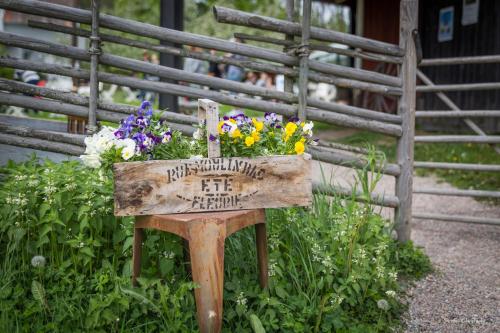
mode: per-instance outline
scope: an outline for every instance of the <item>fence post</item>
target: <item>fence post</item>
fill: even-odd
[[[400,29],[399,46],[405,50],[400,72],[403,86],[403,92],[399,100],[398,112],[402,117],[402,136],[398,139],[397,146],[397,160],[401,170],[400,174],[396,179],[396,184],[395,193],[399,200],[399,206],[395,211],[395,226],[400,243],[410,240],[411,232],[411,222],[412,200],[414,147],[415,115],[416,85],[416,50],[412,35],[418,24],[418,0],[402,0],[400,6]]]
[[[311,18],[311,0],[304,0],[303,3],[302,29],[301,38],[301,44],[297,50],[297,54],[300,59],[299,70],[299,92],[298,101],[299,99],[298,113],[297,115],[300,120],[304,121],[306,117],[307,98],[308,82],[309,65],[308,63],[310,50],[309,47],[310,34]]]
[[[286,0],[286,8],[287,20],[291,22],[295,21],[294,20],[294,0]],[[284,92],[293,93],[294,78],[291,76],[284,75]],[[294,35],[287,34],[286,36],[285,34],[285,40],[294,42]],[[284,52],[287,53],[291,50],[290,46],[285,46],[284,48]],[[293,68],[293,66],[290,67]]]
[[[97,130],[96,113],[97,106],[99,95],[99,84],[97,75],[99,56],[101,54],[100,43],[100,38],[98,34],[99,28],[99,0],[92,0],[91,3],[92,18],[90,42],[89,52],[91,56],[90,73],[90,88],[89,107],[87,131],[88,134],[92,134]]]

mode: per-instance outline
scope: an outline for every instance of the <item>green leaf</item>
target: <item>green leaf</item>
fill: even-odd
[[[250,317],[249,316],[251,326],[254,332],[255,333],[265,333],[265,330],[260,320],[255,314],[251,314]]]
[[[123,245],[122,252],[123,253],[125,253],[128,249],[132,247],[133,243],[133,237],[128,237],[125,241]]]
[[[280,286],[276,286],[275,291],[277,295],[278,296],[283,299],[286,299],[288,295],[286,291],[281,287]]]
[[[40,219],[44,217],[46,213],[50,208],[50,205],[46,203],[42,203],[40,206],[39,213]]]
[[[37,300],[42,308],[46,308],[47,306],[45,296],[45,290],[41,283],[35,280],[33,280],[31,289],[34,299]]]
[[[94,253],[93,253],[92,249],[91,249],[88,247],[84,247],[79,251],[84,254],[85,254],[90,257],[95,257]]]
[[[41,228],[39,237],[43,237],[44,236],[51,231],[52,231],[52,226],[48,224],[46,224]]]
[[[173,264],[173,260],[162,258],[160,261],[159,265],[160,271],[163,276],[165,276],[172,271],[174,266]]]

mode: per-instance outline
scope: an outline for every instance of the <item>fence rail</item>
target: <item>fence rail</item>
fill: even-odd
[[[30,26],[87,38],[90,42],[90,50],[38,40],[35,36],[26,37],[0,32],[0,44],[8,45],[91,63],[90,71],[53,64],[15,59],[0,59],[0,66],[30,70],[91,81],[91,97],[87,98],[68,92],[60,92],[49,88],[31,87],[4,79],[0,80],[0,103],[88,118],[91,132],[94,119],[117,122],[131,111],[131,106],[100,102],[97,93],[97,82],[192,98],[208,98],[223,104],[265,112],[273,112],[287,117],[298,116],[303,119],[360,129],[395,137],[398,143],[397,164],[387,163],[376,168],[382,173],[396,177],[396,196],[386,195],[367,198],[351,189],[327,186],[314,188],[329,195],[355,196],[357,200],[369,202],[396,209],[395,220],[399,241],[409,240],[411,215],[414,130],[416,50],[412,33],[417,25],[418,0],[401,0],[401,30],[399,46],[350,34],[314,27],[310,23],[310,0],[304,0],[302,23],[293,22],[293,0],[286,0],[288,21],[250,14],[221,7],[214,7],[215,20],[222,23],[251,27],[284,34],[284,39],[265,37],[260,40],[284,46],[282,51],[164,28],[153,25],[99,13],[97,0],[91,1],[91,10],[79,9],[37,0],[0,0],[0,8],[44,17],[91,25],[91,30],[30,20]],[[153,64],[103,52],[100,48],[101,41],[173,55],[239,66],[253,70],[285,75],[285,91],[269,90]],[[399,105],[397,115],[387,114],[365,108],[320,100],[307,95],[307,86],[309,81],[331,84],[341,87],[397,97]],[[0,142],[79,155],[82,150],[81,137],[69,137],[41,131],[29,132],[17,125],[0,126]],[[325,143],[310,150],[317,160],[355,168],[367,168],[366,150],[338,144]],[[363,59],[396,64],[398,76],[321,62],[308,58],[312,49]],[[187,134],[193,133],[194,117],[166,112],[162,115],[170,126]],[[154,82],[125,75],[106,72],[111,67],[126,71],[155,75],[170,82]],[[242,55],[245,59],[214,55],[184,49],[184,45],[197,46],[202,48]],[[155,42],[145,42],[112,34],[116,32],[151,38]],[[333,42],[343,44],[353,49],[340,49],[324,44]],[[179,84],[178,81],[199,85],[211,90]],[[299,93],[293,94],[293,81],[298,81]],[[169,42],[180,46],[167,46],[156,43]],[[247,36],[240,36],[252,41],[258,37]],[[102,34],[101,29],[110,29]]]

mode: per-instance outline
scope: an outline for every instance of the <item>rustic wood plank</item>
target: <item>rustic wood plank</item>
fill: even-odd
[[[442,221],[451,222],[470,223],[475,224],[500,225],[500,219],[496,218],[478,217],[471,216],[453,215],[438,214],[426,213],[420,213],[416,214],[412,214],[414,219],[422,219]]]
[[[410,240],[411,232],[411,222],[412,200],[414,147],[415,119],[416,85],[416,69],[417,63],[416,48],[413,37],[413,32],[418,26],[418,0],[402,0],[400,3],[400,31],[399,40],[400,48],[405,50],[405,54],[403,58],[403,63],[401,67],[400,74],[403,84],[403,93],[399,100],[398,112],[402,117],[402,136],[398,139],[397,146],[397,161],[400,166],[401,172],[396,179],[395,193],[399,200],[399,205],[395,211],[395,228],[397,232],[399,241],[403,243]]]
[[[208,153],[208,158],[216,158],[221,157],[221,153],[220,144],[219,140],[211,140],[218,137],[219,108],[218,103],[208,99],[198,99],[198,120],[206,122],[207,135]]]
[[[253,158],[219,158],[192,160],[175,160],[120,163],[114,164],[115,182],[115,216],[160,214],[264,208],[272,208],[294,206],[309,206],[312,202],[311,167],[310,155],[305,155],[259,157]]]

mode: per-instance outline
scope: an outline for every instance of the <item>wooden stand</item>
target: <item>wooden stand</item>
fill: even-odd
[[[265,289],[268,284],[268,262],[265,216],[264,209],[234,211],[142,216],[137,217],[134,228],[133,267],[132,283],[135,285],[141,269],[141,248],[143,240],[143,229],[150,228],[176,234],[184,238],[188,244],[193,281],[200,286],[195,289],[195,295],[198,321],[201,332],[220,332],[222,325],[223,300],[224,262],[224,247],[225,239],[233,233],[248,226],[255,225],[256,231],[257,260],[259,271],[260,286]]]

